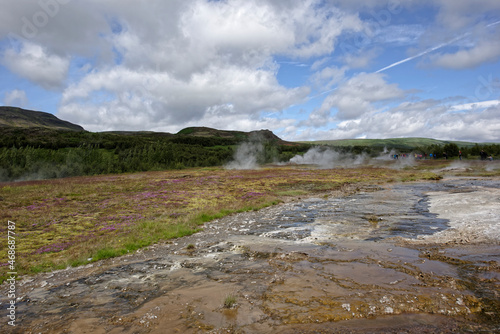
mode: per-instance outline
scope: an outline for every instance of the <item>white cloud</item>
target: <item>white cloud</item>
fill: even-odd
[[[348,15],[331,6],[323,6],[319,0],[295,1],[236,0],[220,1],[191,0],[168,10],[164,8],[148,14],[144,21],[138,22],[137,18],[145,10],[141,7],[138,12],[132,11],[124,13],[116,8],[111,9],[122,13],[120,21],[124,29],[120,34],[111,39],[123,56],[125,65],[129,67],[157,66],[180,78],[188,78],[191,74],[213,64],[231,64],[255,68],[267,66],[273,55],[284,55],[304,58],[329,54],[334,50],[336,39],[345,30],[360,30],[363,24],[356,15]],[[163,25],[164,21],[174,22],[169,25]],[[169,17],[163,17],[165,12]],[[155,4],[160,1],[151,1]]]
[[[257,117],[262,110],[279,111],[305,98],[310,91],[306,88],[287,89],[279,85],[273,73],[265,70],[252,70],[231,66],[224,68],[210,67],[203,73],[194,74],[188,82],[174,78],[167,73],[149,72],[139,72],[121,67],[90,74],[77,84],[71,86],[64,92],[60,115],[72,121],[84,121],[81,114],[77,111],[80,104],[85,106],[86,112],[95,115],[82,124],[85,128],[92,129],[98,127],[129,129],[161,129],[161,125],[165,126],[175,124],[179,126],[188,122],[198,122],[205,125],[207,114],[219,120],[224,124],[236,115],[240,118]],[[144,119],[138,120],[135,114],[141,114]]]
[[[445,68],[454,69],[466,69],[476,67],[485,63],[497,61],[500,57],[500,42],[495,39],[492,40],[482,41],[473,47],[468,49],[464,49],[460,50],[455,53],[449,53],[430,56],[433,65]],[[497,36],[490,36],[493,38],[499,38],[498,34]]]
[[[52,54],[48,54],[41,46],[29,43],[25,43],[19,51],[12,49],[5,50],[2,60],[2,64],[8,68],[13,72],[41,86],[46,89],[57,89],[62,87],[67,75],[69,67],[69,59]]]
[[[91,130],[99,128],[134,129],[163,129],[194,122],[210,122],[207,116],[217,119],[219,124],[236,121],[233,115],[251,119],[253,124],[263,111],[280,111],[304,100],[311,90],[306,87],[286,88],[277,81],[278,65],[273,61],[276,55],[303,58],[328,55],[334,50],[336,39],[345,30],[359,30],[363,26],[357,15],[346,14],[331,6],[323,6],[319,0],[293,1],[238,0],[210,2],[201,0],[172,3],[166,19],[163,15],[167,10],[161,1],[152,1],[149,9],[140,7],[135,10],[126,10],[121,2],[110,2],[106,7],[107,12],[115,14],[114,24],[116,33],[105,38],[121,56],[123,62],[118,66],[107,65],[97,68],[65,90],[60,108],[60,115]],[[95,116],[87,119],[78,110],[78,106]],[[131,116],[138,113],[143,114],[141,119]],[[246,127],[240,121],[233,126]]]
[[[364,68],[371,64],[373,60],[377,57],[381,50],[377,49],[370,49],[368,50],[364,50],[359,52],[359,54],[351,53],[353,54],[345,54],[342,59],[350,69]]]
[[[330,110],[324,109],[316,109],[310,113],[308,119],[299,123],[300,126],[313,127],[319,128],[334,121],[335,120],[331,117],[331,113]]]
[[[345,77],[345,73],[349,68],[345,66],[342,67],[330,66],[324,68],[320,71],[314,73],[310,78],[311,83],[318,88],[325,90],[333,89],[332,87],[342,81]]]
[[[500,131],[500,120],[498,116],[500,112],[500,105],[494,106],[481,111],[470,113],[457,113],[453,112],[442,115],[439,119],[435,118],[436,120],[432,129],[438,138],[461,139],[476,142],[483,142],[485,141],[498,142],[498,134]]]
[[[28,99],[25,91],[16,89],[5,93],[4,101],[4,105],[8,106],[25,107],[28,105]]]
[[[290,140],[333,139],[366,138],[422,137],[451,140],[462,140],[476,142],[497,142],[500,129],[500,120],[498,116],[500,112],[500,104],[489,100],[479,104],[484,108],[476,110],[472,113],[454,111],[457,107],[448,107],[436,100],[425,100],[414,102],[405,102],[385,112],[366,114],[354,120],[347,120],[340,122],[328,130],[315,130],[311,128],[295,136],[290,136]],[[472,105],[467,104],[459,108],[472,108]]]
[[[341,120],[358,118],[364,114],[376,110],[372,103],[383,101],[391,100],[404,97],[404,92],[399,88],[397,84],[388,84],[384,79],[384,75],[377,73],[360,73],[341,85],[330,95],[326,98],[320,110],[329,110],[335,107],[338,111],[336,117]]]
[[[325,57],[313,62],[313,63],[310,67],[311,70],[313,71],[317,71],[321,68],[328,62],[331,60],[331,57]]]
[[[402,46],[416,45],[421,37],[425,31],[425,27],[419,24],[401,25],[392,24],[387,26],[379,27],[370,34],[374,35],[371,38],[373,43],[381,43],[385,45],[390,45],[390,44]]]
[[[500,105],[500,100],[491,100],[489,101],[483,101],[458,105],[454,105],[450,107],[450,111],[463,111],[476,110],[493,107]]]
[[[472,24],[476,24],[479,18],[482,18],[486,14],[491,17],[497,17],[500,13],[500,2],[496,0],[476,0],[472,1],[468,0],[440,0],[434,1],[429,2],[439,7],[439,12],[437,22],[454,30],[459,30]]]

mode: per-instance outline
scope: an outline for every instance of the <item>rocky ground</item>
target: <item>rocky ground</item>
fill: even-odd
[[[18,320],[15,328],[6,325],[5,317],[0,325],[2,332],[25,333],[393,333],[500,333],[500,179],[452,178],[434,182],[394,184],[379,186],[350,187],[314,198],[293,198],[289,202],[255,212],[242,213],[207,223],[202,232],[166,243],[158,244],[133,254],[80,267],[24,278],[18,285]]]

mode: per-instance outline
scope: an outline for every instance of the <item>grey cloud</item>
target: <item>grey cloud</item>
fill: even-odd
[[[105,14],[96,4],[100,2],[94,1],[50,0],[46,1],[11,1],[5,0],[9,2],[7,11],[2,11],[0,22],[0,38],[6,38],[13,43],[17,41],[41,45],[50,53],[56,53],[59,57],[74,53],[85,56],[94,56],[98,54],[102,57],[108,57],[112,56],[112,50],[101,37],[111,32]]]

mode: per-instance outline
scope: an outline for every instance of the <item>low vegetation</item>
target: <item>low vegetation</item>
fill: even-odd
[[[229,309],[230,309],[236,306],[237,300],[236,296],[233,294],[228,294],[224,300],[223,307]]]
[[[8,219],[16,223],[16,269],[19,274],[28,274],[80,265],[99,260],[122,255],[155,243],[192,234],[202,229],[205,222],[239,212],[258,209],[276,204],[290,196],[305,195],[339,189],[345,185],[366,182],[374,183],[437,178],[436,174],[423,170],[409,169],[399,170],[369,167],[338,169],[315,169],[294,167],[275,167],[256,170],[225,170],[221,168],[197,168],[178,171],[167,171],[58,179],[54,180],[5,183],[0,185],[0,231],[6,235]],[[7,242],[0,244],[0,267],[7,267]]]

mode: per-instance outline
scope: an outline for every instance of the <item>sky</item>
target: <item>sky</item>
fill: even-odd
[[[88,131],[141,130],[175,133],[188,126],[205,126],[219,129],[249,131],[268,128],[283,139],[294,141],[369,138],[421,137],[479,142],[500,142],[500,0],[490,0],[146,0],[0,0],[0,104],[48,112],[60,118],[81,125]]]

